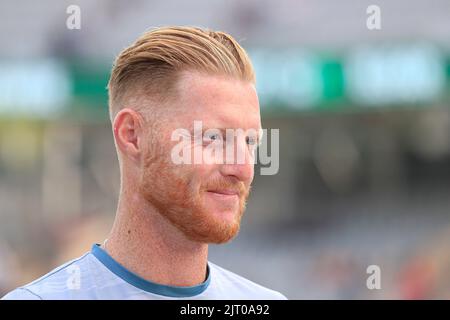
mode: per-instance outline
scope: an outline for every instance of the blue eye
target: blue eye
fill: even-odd
[[[221,134],[217,133],[207,133],[204,137],[203,141],[206,143],[211,143],[216,141],[220,141],[222,138]]]
[[[210,134],[208,138],[212,140],[218,140],[220,138],[218,134]]]
[[[257,144],[257,139],[255,137],[251,137],[250,136],[246,137],[246,142],[248,145],[252,145],[252,146]]]

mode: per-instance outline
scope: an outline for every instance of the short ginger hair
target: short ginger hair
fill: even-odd
[[[110,118],[113,122],[115,115],[123,108],[142,95],[157,101],[163,101],[173,94],[173,89],[181,72],[186,71],[196,71],[212,75],[222,75],[241,80],[255,83],[255,74],[250,60],[246,52],[233,37],[224,32],[207,30],[195,27],[170,26],[157,28],[144,33],[134,43],[119,54],[114,63],[108,85]]]

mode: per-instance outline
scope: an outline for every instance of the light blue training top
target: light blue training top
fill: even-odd
[[[117,262],[104,250],[98,244],[94,244],[91,251],[78,258],[64,264],[38,279],[14,290],[1,299],[19,299],[23,300],[38,299],[44,300],[49,299],[76,299],[80,300],[91,299],[100,299],[104,300],[115,299],[123,300],[128,299],[153,300],[162,299],[257,299],[278,300],[287,298],[279,292],[271,290],[220,267],[208,261],[206,281],[198,285],[187,287],[169,286],[156,283],[146,280],[128,270]]]

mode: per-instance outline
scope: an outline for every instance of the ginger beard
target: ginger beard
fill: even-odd
[[[143,169],[139,189],[144,198],[157,208],[160,214],[178,229],[189,239],[197,242],[218,244],[227,242],[234,238],[239,231],[241,218],[245,210],[246,203],[250,190],[250,186],[246,187],[244,183],[231,177],[199,177],[198,165],[173,165],[170,160],[162,161],[153,157],[147,157]],[[238,201],[220,201],[211,196],[208,190],[221,190],[223,189],[234,190],[238,192]]]

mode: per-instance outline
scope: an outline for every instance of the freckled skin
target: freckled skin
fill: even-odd
[[[162,159],[154,159],[151,149],[143,168],[140,191],[146,199],[155,205],[164,216],[191,240],[209,243],[223,243],[228,241],[236,235],[238,231],[253,177],[253,164],[217,164],[173,165],[170,160],[170,149],[174,143],[168,143],[163,149],[166,153]],[[191,127],[194,120],[201,120],[204,126],[213,127],[218,126],[233,129],[260,128],[259,106],[254,87],[250,84],[224,78],[212,78],[208,76],[187,74],[182,77],[178,91],[181,103],[175,106],[172,115],[174,122],[165,126],[163,137],[170,137],[171,132],[179,127],[185,128]],[[207,198],[206,189],[228,189],[239,190],[239,201],[234,205],[230,205]]]

